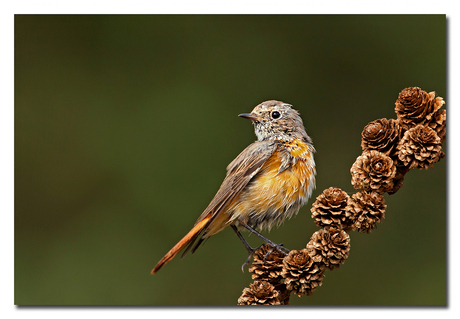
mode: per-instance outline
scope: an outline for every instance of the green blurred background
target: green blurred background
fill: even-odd
[[[446,17],[442,15],[351,15],[347,16],[271,15],[85,15],[16,15],[15,20],[15,304],[23,305],[235,305],[243,289],[251,283],[250,272],[239,270],[247,255],[245,250],[230,228],[209,239],[195,254],[173,260],[155,276],[149,275],[153,266],[191,227],[212,198],[224,178],[226,165],[255,139],[251,123],[236,116],[248,111],[264,100],[277,99],[294,105],[300,112],[317,150],[317,187],[309,204],[301,209],[299,215],[265,235],[291,249],[302,249],[316,229],[309,211],[312,202],[326,187],[339,187],[352,194],[350,167],[360,152],[360,132],[368,122],[382,117],[395,118],[394,103],[400,91],[408,86],[418,86],[446,98]],[[292,305],[446,305],[446,163],[446,158],[427,171],[412,170],[406,177],[403,189],[387,198],[386,220],[370,234],[351,233],[351,251],[348,261],[338,269],[327,273],[323,285],[311,296],[291,297]],[[248,240],[254,245],[261,243],[253,235]]]

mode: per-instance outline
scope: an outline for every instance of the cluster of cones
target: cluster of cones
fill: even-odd
[[[402,187],[405,174],[413,168],[427,169],[444,157],[442,145],[446,137],[446,110],[441,108],[445,101],[440,97],[436,97],[434,92],[428,93],[417,87],[410,87],[401,91],[395,104],[396,119],[379,119],[371,122],[363,128],[361,145],[363,152],[355,161],[350,171],[352,176],[351,183],[358,192],[350,196],[344,191],[338,188],[330,187],[318,196],[311,209],[313,220],[321,229],[315,232],[303,250],[291,250],[287,256],[267,245],[263,246],[256,251],[252,265],[249,269],[254,281],[249,287],[244,289],[238,301],[239,305],[272,305],[289,304],[290,295],[295,292],[299,297],[305,294],[310,295],[318,287],[322,285],[325,271],[337,268],[348,258],[350,247],[349,231],[370,232],[384,219],[386,206],[383,193],[394,194]]]

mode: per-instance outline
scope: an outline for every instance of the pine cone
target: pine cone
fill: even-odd
[[[361,156],[358,157],[352,166],[350,171],[352,176],[351,182],[354,188],[367,191],[375,191],[382,193],[393,189],[393,182],[396,172],[396,167],[392,159],[386,155],[377,151],[371,150],[373,151],[364,151]]]
[[[330,187],[317,197],[311,208],[312,216],[317,226],[321,227],[328,226],[332,226],[345,229],[352,225],[351,217],[352,213],[350,212],[351,208],[349,204],[350,198],[347,193],[339,188]]]
[[[312,236],[307,246],[308,251],[310,256],[315,262],[324,264],[328,268],[332,270],[339,267],[339,264],[343,264],[348,257],[350,249],[350,237],[344,230],[340,230],[333,227],[326,227],[315,232]]]
[[[285,255],[277,249],[273,249],[270,245],[266,244],[255,251],[254,256],[253,262],[249,270],[252,274],[252,279],[259,280],[263,280],[268,281],[274,284],[279,282],[282,278],[281,273],[283,269],[283,259]]]
[[[256,281],[253,283],[251,283],[249,288],[245,288],[242,294],[238,300],[238,305],[280,305],[281,303],[279,299],[279,293],[272,284],[267,281]]]
[[[393,119],[387,120],[386,118],[382,118],[371,122],[365,126],[361,134],[362,138],[361,146],[363,151],[370,150],[375,150],[380,152],[391,157],[395,155],[396,151],[396,147],[400,139],[401,135],[401,129],[397,121]]]
[[[314,290],[321,285],[324,277],[324,272],[325,268],[321,264],[315,263],[311,257],[310,257],[307,249],[299,250],[291,250],[288,256],[285,257],[283,261],[284,266],[282,274],[287,289],[292,291],[300,297],[303,294],[311,295]]]
[[[417,126],[406,131],[398,146],[399,153],[398,155],[401,162],[410,169],[414,168],[427,169],[446,155],[442,150],[441,140],[434,130],[424,125],[417,125]]]
[[[376,228],[376,224],[382,221],[385,217],[385,208],[386,210],[385,200],[382,195],[375,192],[368,193],[364,192],[359,192],[352,195],[352,199],[351,204],[353,208],[354,212],[354,218],[355,222],[353,225],[353,230],[370,233],[372,229]]]
[[[435,130],[440,138],[442,144],[446,138],[446,111],[447,110],[443,109],[442,110],[438,110],[434,115],[431,122],[428,123],[428,126],[434,130]]]
[[[441,97],[435,97],[435,92],[428,93],[425,91],[417,87],[410,87],[401,91],[395,104],[395,111],[402,127],[406,130],[419,124],[424,124],[431,121],[434,113],[440,109],[444,103],[445,103]]]

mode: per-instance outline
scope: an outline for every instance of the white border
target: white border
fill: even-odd
[[[14,14],[130,14],[150,14],[154,13],[169,14],[214,14],[218,13],[241,14],[448,14],[448,93],[446,97],[449,113],[449,124],[455,124],[458,119],[458,104],[454,102],[458,91],[456,78],[459,54],[458,45],[458,2],[445,0],[427,1],[337,1],[293,1],[289,0],[279,1],[244,1],[238,0],[214,2],[208,1],[107,1],[85,0],[76,2],[58,1],[4,1],[1,7],[0,14],[2,47],[0,63],[1,89],[0,95],[2,102],[0,109],[1,144],[3,151],[0,180],[1,184],[2,223],[1,242],[2,253],[1,274],[1,313],[4,318],[44,317],[49,318],[69,318],[110,316],[109,318],[125,318],[133,315],[137,318],[147,318],[176,315],[184,315],[188,317],[214,317],[218,311],[220,316],[238,316],[253,315],[253,309],[206,308],[156,308],[152,307],[112,308],[17,308],[14,304],[14,294],[13,259],[14,255],[13,226],[14,221],[13,192],[14,178],[13,169],[14,159],[13,120],[14,113],[13,86],[14,66],[13,62],[14,34]],[[260,309],[256,311],[264,311],[263,318],[279,318],[279,311],[309,312],[301,315],[312,317],[321,317],[334,315],[357,318],[386,318],[397,315],[425,316],[458,317],[459,302],[458,285],[459,246],[456,228],[460,224],[459,209],[451,205],[452,199],[457,197],[458,185],[455,181],[458,176],[458,147],[454,144],[458,139],[458,125],[451,125],[448,129],[449,137],[448,190],[449,208],[448,229],[449,237],[448,308],[412,307],[382,308],[306,307],[290,309]]]

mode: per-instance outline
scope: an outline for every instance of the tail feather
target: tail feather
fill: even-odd
[[[184,258],[187,253],[191,250],[192,254],[195,252],[198,247],[199,246],[200,246],[202,242],[210,237],[203,238],[203,236],[201,236],[196,242],[196,238],[201,234],[197,233],[194,238],[190,242],[185,250],[182,255],[181,258]]]
[[[160,270],[165,264],[171,260],[186,246],[195,240],[197,236],[204,228],[209,220],[211,216],[205,218],[198,223],[170,250],[157,264],[152,270],[151,273],[154,274]]]

